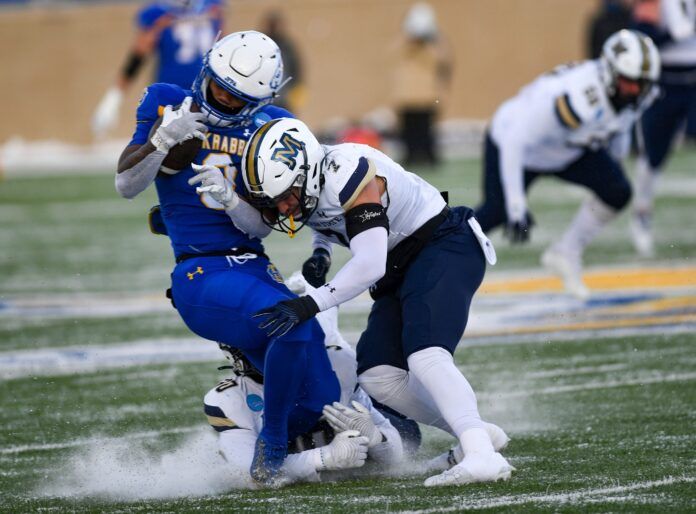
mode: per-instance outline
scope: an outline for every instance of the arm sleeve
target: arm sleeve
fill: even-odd
[[[609,152],[613,158],[619,161],[623,160],[627,156],[630,149],[631,137],[631,131],[624,131],[617,134],[609,141]]]
[[[350,240],[351,259],[338,271],[333,280],[323,286],[307,293],[315,300],[321,312],[352,299],[367,289],[385,274],[386,268],[386,262],[388,247],[388,231],[382,226],[369,229],[356,235]]]
[[[332,256],[332,248],[333,244],[327,236],[317,231],[312,231],[312,249],[315,250],[320,248],[326,250],[329,254],[329,256]]]
[[[270,234],[272,229],[263,222],[261,213],[248,203],[240,196],[238,204],[232,209],[226,211],[226,212],[236,227],[251,237],[262,239]]]
[[[523,219],[527,206],[524,190],[524,173],[523,162],[524,140],[519,137],[512,131],[508,130],[500,137],[498,142],[499,148],[500,178],[505,198],[505,206],[508,220],[519,220]]]
[[[123,197],[128,199],[132,199],[147,188],[154,180],[161,167],[163,161],[167,154],[156,149],[132,167],[116,174],[115,181],[115,187],[118,193]]]

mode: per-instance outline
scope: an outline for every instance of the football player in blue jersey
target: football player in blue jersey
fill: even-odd
[[[222,28],[222,0],[155,0],[145,5],[137,14],[135,21],[137,30],[133,43],[114,85],[109,88],[96,108],[92,120],[92,129],[95,136],[100,137],[104,135],[118,123],[119,111],[124,94],[132,83],[146,60],[154,55],[156,59],[154,82],[175,84],[188,89],[200,71],[204,57]]]
[[[285,285],[281,276],[265,254],[260,240],[249,235],[254,227],[242,231],[235,223],[247,215],[260,220],[259,212],[243,200],[244,184],[237,172],[247,140],[253,131],[270,119],[291,116],[289,112],[270,104],[282,86],[283,66],[279,48],[267,35],[253,31],[232,33],[216,43],[205,58],[203,67],[191,90],[170,84],[153,84],[147,88],[137,110],[137,123],[133,138],[121,155],[116,176],[116,190],[126,198],[132,198],[154,182],[161,206],[161,225],[170,238],[177,264],[172,273],[171,297],[180,315],[189,328],[199,336],[238,348],[266,377],[264,386],[265,408],[264,425],[257,442],[251,474],[259,483],[274,484],[281,481],[280,470],[287,453],[287,441],[311,429],[318,420],[323,407],[339,398],[339,385],[324,348],[324,334],[316,321],[308,322],[281,336],[269,337],[251,316],[260,309],[296,297]],[[202,144],[192,164],[176,171],[162,165],[173,147],[192,138],[202,139]],[[223,171],[225,178],[224,196],[205,182],[197,189],[191,186],[201,181],[212,165]],[[161,125],[156,126],[162,112]]]

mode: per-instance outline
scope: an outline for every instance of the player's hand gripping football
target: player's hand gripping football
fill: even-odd
[[[193,138],[204,139],[208,129],[204,123],[205,115],[199,112],[191,112],[192,97],[186,97],[178,109],[173,110],[172,106],[165,107],[161,124],[151,139],[152,144],[160,151],[167,153],[173,146]]]
[[[317,466],[317,471],[349,469],[363,466],[367,457],[368,451],[368,439],[360,434],[357,430],[339,432],[329,444],[320,448],[319,453],[320,461]]]
[[[368,439],[368,447],[372,448],[383,441],[383,435],[375,425],[367,408],[358,402],[352,401],[352,408],[335,401],[332,405],[325,405],[323,409],[323,414],[327,421],[335,431],[339,432],[349,430],[356,430]]]
[[[301,323],[308,320],[313,317],[319,312],[319,308],[313,298],[309,296],[302,296],[297,298],[282,301],[271,307],[262,310],[258,312],[253,316],[254,318],[261,317],[266,319],[259,324],[259,328],[266,331],[268,337],[281,337]]]
[[[232,210],[239,204],[239,198],[231,184],[225,177],[222,172],[218,167],[210,165],[200,165],[192,164],[191,166],[196,174],[187,181],[192,186],[200,184],[196,189],[196,193],[201,194],[206,193],[227,210]]]

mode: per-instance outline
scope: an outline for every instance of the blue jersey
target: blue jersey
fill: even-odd
[[[259,251],[263,250],[261,242],[236,228],[222,207],[207,194],[199,195],[187,181],[195,174],[190,166],[175,175],[159,173],[155,180],[162,215],[175,255],[224,251],[239,247],[248,247]],[[198,154],[193,162],[197,164],[209,164],[218,166],[241,194],[245,195],[243,180],[238,172],[246,143],[253,132],[268,120],[283,117],[293,117],[288,111],[268,104],[255,114],[252,124],[246,127],[211,128]],[[188,96],[192,96],[192,92],[175,85],[157,83],[147,88],[137,109],[137,124],[130,145],[146,143],[153,124],[161,115],[166,105],[178,106]]]
[[[140,30],[159,30],[159,35],[156,48],[158,60],[155,76],[155,82],[176,84],[186,88],[190,88],[202,66],[204,56],[212,46],[216,36],[221,29],[221,19],[217,13],[221,3],[217,0],[201,0],[197,9],[185,11],[164,3],[155,3],[147,5],[137,14],[136,23]]]

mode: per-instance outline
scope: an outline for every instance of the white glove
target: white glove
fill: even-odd
[[[92,117],[92,131],[95,137],[101,138],[114,127],[118,123],[120,107],[123,99],[123,93],[118,87],[114,86],[107,90],[107,91],[100,101],[95,110]]]
[[[316,467],[317,471],[329,471],[355,468],[363,466],[367,457],[368,451],[368,439],[355,430],[339,432],[329,444],[319,448],[319,461]]]
[[[224,176],[222,172],[218,167],[210,165],[200,165],[192,164],[191,166],[196,174],[188,180],[188,183],[193,186],[200,183],[201,185],[195,189],[198,194],[208,193],[214,200],[224,206],[225,210],[233,210],[239,203],[239,197],[233,189],[232,185]]]
[[[177,110],[173,110],[171,105],[166,106],[164,110],[162,122],[151,139],[152,144],[160,151],[166,153],[174,146],[182,142],[193,138],[197,138],[203,140],[208,129],[204,123],[206,116],[202,113],[190,111],[192,101],[192,97],[186,97],[179,108]]]
[[[360,434],[368,439],[368,447],[372,448],[383,441],[383,435],[375,425],[367,408],[358,402],[352,401],[352,409],[338,402],[334,402],[333,405],[325,405],[323,409],[323,415],[334,430],[338,432],[349,430],[357,430]]]

